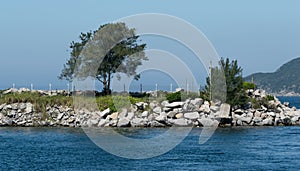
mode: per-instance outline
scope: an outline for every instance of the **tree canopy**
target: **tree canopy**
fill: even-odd
[[[140,75],[135,72],[138,66],[142,65],[142,61],[147,59],[144,52],[147,45],[138,43],[139,39],[139,36],[135,35],[135,29],[130,29],[123,23],[113,23],[100,26],[98,30],[80,34],[78,42],[71,42],[70,48],[71,48],[70,58],[64,66],[59,78],[71,81],[75,78],[81,78],[92,77],[100,81],[103,85],[103,94],[110,94],[111,79],[115,74],[119,80],[120,78],[119,73],[123,73],[128,76],[132,76],[136,79],[139,79]]]
[[[211,78],[207,76],[207,84],[203,93],[204,98],[211,100],[213,95],[214,96],[218,96],[219,93],[220,95],[220,90],[222,90],[222,87],[226,87],[226,102],[234,106],[239,106],[241,107],[247,103],[247,97],[243,85],[242,68],[237,64],[237,60],[234,60],[230,61],[227,57],[225,61],[222,57],[220,63],[221,67],[216,67],[211,69]],[[225,79],[226,85],[224,85],[224,82],[220,81],[221,75],[225,75]],[[217,99],[219,98],[223,98],[221,97],[217,97]]]

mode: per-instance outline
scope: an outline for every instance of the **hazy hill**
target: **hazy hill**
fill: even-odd
[[[293,92],[298,93],[300,93],[300,57],[299,57],[288,62],[281,66],[279,69],[272,73],[255,73],[250,75],[245,78],[245,81],[251,81],[253,76],[253,80],[256,85],[260,88],[264,89],[268,92],[271,93],[275,93],[284,94]]]

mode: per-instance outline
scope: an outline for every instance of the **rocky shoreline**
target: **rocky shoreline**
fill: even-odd
[[[202,127],[203,126],[255,126],[300,125],[300,111],[293,107],[289,107],[288,103],[281,103],[275,96],[274,100],[268,101],[270,108],[262,105],[258,108],[254,109],[251,105],[246,109],[238,109],[232,110],[229,104],[211,103],[200,98],[188,99],[183,102],[173,102],[163,101],[159,103],[155,101],[147,103],[145,102],[140,102],[133,105],[128,109],[124,109],[119,112],[111,112],[109,108],[103,111],[93,112],[84,109],[77,111],[69,107],[56,105],[52,106],[47,106],[45,112],[35,112],[33,104],[29,103],[0,104],[0,126],[48,127],[47,126],[53,127],[57,126],[72,127],[157,127],[184,126]],[[248,92],[254,97],[259,99],[266,96],[263,90],[253,90]]]

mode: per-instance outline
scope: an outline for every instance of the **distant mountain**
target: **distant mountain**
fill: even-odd
[[[251,82],[253,78],[254,83],[260,88],[264,89],[265,90],[269,93],[285,95],[288,94],[300,94],[300,57],[299,57],[288,62],[281,66],[279,69],[272,73],[255,73],[248,76],[243,79],[247,81]]]

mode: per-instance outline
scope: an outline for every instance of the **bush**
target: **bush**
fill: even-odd
[[[249,82],[243,82],[243,89],[247,90],[250,89],[255,89],[256,87],[257,86],[253,83]]]
[[[166,99],[171,103],[177,101],[181,101],[181,92],[173,92],[175,93],[171,93],[166,95]]]

